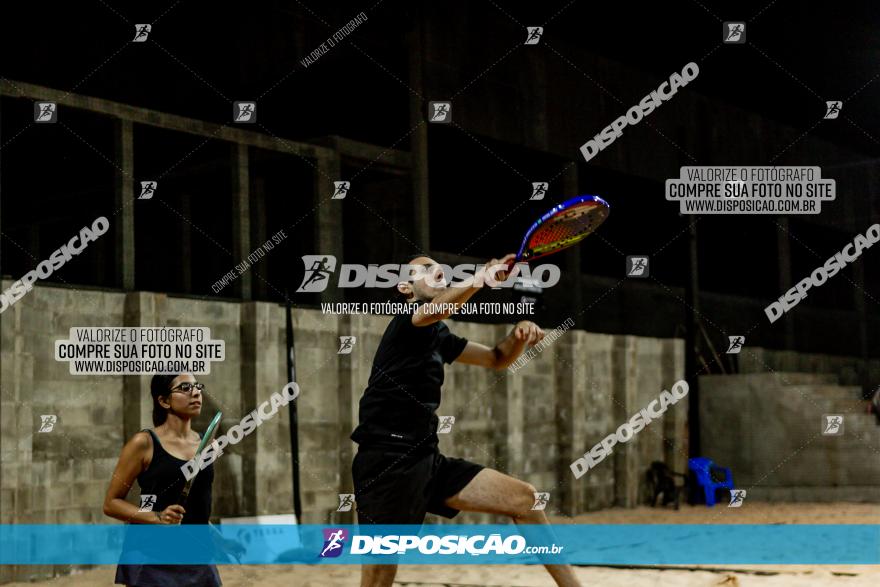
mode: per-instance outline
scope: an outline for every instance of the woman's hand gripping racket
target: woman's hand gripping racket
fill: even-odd
[[[204,450],[210,443],[213,439],[217,427],[222,417],[222,412],[218,411],[208,426],[203,435],[193,458],[196,465],[196,470],[192,477],[186,481],[178,501],[181,506],[185,507],[187,499],[191,489],[193,482],[201,469],[198,465],[201,455]]]
[[[554,207],[538,219],[527,231],[515,259],[510,265],[522,262],[528,262],[563,250],[579,242],[594,232],[609,215],[610,205],[599,196],[583,195],[568,200]]]

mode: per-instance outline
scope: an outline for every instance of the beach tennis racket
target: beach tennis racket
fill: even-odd
[[[527,231],[518,252],[514,263],[528,262],[555,253],[576,244],[594,232],[606,219],[610,210],[609,204],[599,196],[583,195],[568,200],[554,207],[538,219]]]
[[[222,412],[218,411],[208,426],[203,435],[195,453],[194,460],[198,465],[200,455],[212,440],[222,416]],[[192,484],[201,468],[196,470],[196,474],[188,480],[186,482],[180,496],[178,502],[181,506],[185,506],[186,501],[190,492]]]

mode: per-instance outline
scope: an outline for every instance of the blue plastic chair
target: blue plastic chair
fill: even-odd
[[[720,488],[731,490],[734,488],[733,483],[732,471],[728,468],[717,466],[711,459],[703,457],[689,458],[688,465],[690,470],[694,471],[697,481],[703,488],[707,507],[712,507],[716,504],[715,494],[716,490]],[[715,481],[712,476],[712,471],[723,471],[726,478],[722,481]]]

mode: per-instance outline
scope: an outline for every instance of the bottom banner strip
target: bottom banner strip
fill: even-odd
[[[880,527],[873,525],[691,525],[668,524],[618,525],[440,525],[402,526],[244,525],[0,525],[0,565],[88,564],[504,564],[665,565],[790,564],[880,564]]]

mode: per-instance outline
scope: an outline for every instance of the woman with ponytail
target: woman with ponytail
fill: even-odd
[[[124,446],[106,494],[103,510],[106,515],[133,524],[207,524],[210,518],[213,476],[213,463],[201,471],[192,485],[185,508],[176,503],[186,482],[180,466],[193,458],[201,437],[191,428],[191,421],[201,413],[204,386],[190,372],[177,375],[154,375],[151,382],[153,428],[139,431]],[[115,583],[134,587],[219,587],[221,583],[216,567],[212,565],[118,565]],[[141,491],[139,508],[125,500],[136,478]]]

